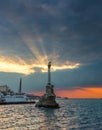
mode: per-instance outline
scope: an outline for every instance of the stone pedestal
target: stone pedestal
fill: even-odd
[[[53,85],[49,83],[48,84],[46,87],[46,94],[45,92],[44,96],[43,96],[38,100],[40,101],[36,103],[36,107],[40,107],[53,108],[59,108],[59,104],[55,102],[57,101],[55,101],[56,95],[54,94]]]

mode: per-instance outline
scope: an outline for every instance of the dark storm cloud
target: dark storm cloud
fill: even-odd
[[[101,74],[102,70],[101,68],[102,62],[98,62],[102,60],[102,12],[102,1],[100,0],[61,0],[1,0],[0,3],[0,53],[2,52],[3,55],[17,55],[21,56],[25,60],[34,58],[34,55],[31,51],[26,44],[24,37],[32,38],[32,41],[38,48],[40,51],[40,44],[42,44],[47,54],[52,54],[53,51],[59,54],[59,62],[63,63],[68,60],[81,63],[82,65],[86,64],[81,68],[69,71],[59,72],[55,72],[53,76],[56,76],[54,83],[58,86],[76,86],[85,85],[98,84],[102,84]],[[43,84],[43,81],[39,85],[35,83],[37,87]],[[39,75],[35,76],[39,79]],[[65,77],[63,79],[60,77]],[[32,79],[30,82],[34,80]]]
[[[48,1],[44,0],[33,1],[33,0],[28,1],[28,0],[22,1],[18,0],[18,1],[9,0],[7,1],[1,1],[0,7],[1,11],[1,15],[3,15],[4,15],[4,19],[3,16],[1,18],[1,27],[4,22],[5,29],[6,27],[7,29],[6,34],[2,32],[3,37],[5,36],[8,38],[8,34],[11,30],[11,39],[9,38],[10,43],[12,38],[14,38],[13,42],[16,42],[14,41],[16,37],[18,38],[17,43],[11,43],[12,44],[18,44],[19,47],[23,46],[23,42],[19,35],[25,34],[31,37],[33,40],[36,39],[36,34],[40,35],[42,37],[44,46],[46,50],[50,53],[52,52],[53,48],[57,48],[55,49],[60,52],[60,58],[64,60],[68,59],[69,60],[83,62],[91,61],[98,58],[102,56],[102,43],[101,45],[102,40],[101,36],[102,32],[102,16],[101,11],[102,11],[101,7],[102,3],[100,0],[98,1],[95,0],[93,1],[77,0],[79,1],[71,0],[65,0],[61,1],[61,0],[57,1],[57,0],[53,1],[49,0]],[[19,44],[20,41],[20,46]]]
[[[52,73],[53,78],[52,76],[53,83],[57,86],[59,87],[57,88],[62,88],[63,85],[63,88],[71,89],[81,87],[79,88],[84,87],[95,87],[99,85],[101,86],[102,84],[102,61],[100,62],[94,63],[90,65],[79,67],[81,68],[76,69],[63,71],[61,72]],[[63,77],[65,78],[62,78]]]

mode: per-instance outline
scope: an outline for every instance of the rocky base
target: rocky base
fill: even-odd
[[[35,106],[38,107],[52,108],[59,108],[59,104],[57,103],[56,102],[54,98],[55,97],[47,97],[47,98],[44,96],[40,98],[39,102],[37,102]]]
[[[56,96],[53,89],[54,86],[50,83],[48,83],[46,87],[46,91],[44,95],[45,96],[43,96],[39,99],[39,103],[38,101],[35,106],[37,107],[41,107],[52,108],[59,108],[59,104],[58,103],[57,104],[55,100]]]

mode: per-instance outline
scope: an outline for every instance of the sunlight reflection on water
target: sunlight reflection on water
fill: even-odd
[[[101,118],[102,112],[102,100],[74,100],[69,99],[67,100],[63,99],[59,99],[58,101],[61,107],[58,109],[35,108],[34,104],[18,105],[1,105],[0,108],[0,130],[4,129],[5,130],[101,130],[102,128],[102,116]]]

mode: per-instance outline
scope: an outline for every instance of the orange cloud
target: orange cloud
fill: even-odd
[[[102,88],[100,87],[95,88],[93,87],[94,88],[88,87],[90,88],[81,88],[80,90],[80,88],[72,90],[55,90],[56,95],[60,97],[76,98],[102,98]],[[41,96],[45,93],[42,91],[38,92],[32,92],[32,94]]]
[[[93,88],[89,87],[91,88],[84,88],[80,89],[79,87],[79,89],[71,90],[58,90],[56,91],[56,95],[62,97],[76,98],[102,98],[102,88],[101,87],[97,88]]]

